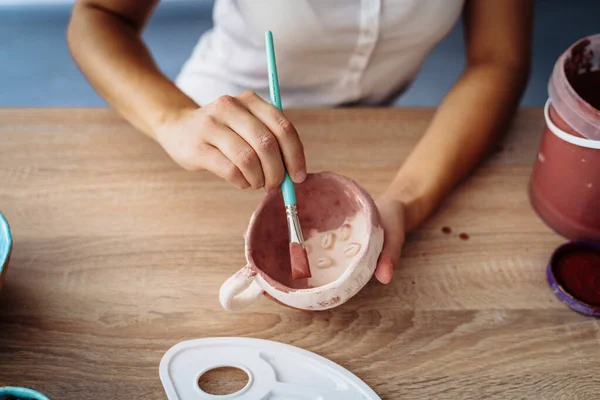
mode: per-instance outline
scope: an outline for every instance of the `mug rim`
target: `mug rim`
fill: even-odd
[[[299,292],[303,293],[320,292],[334,287],[353,273],[357,266],[365,257],[369,248],[369,245],[362,246],[356,258],[342,274],[336,279],[330,283],[312,288],[292,288],[274,279],[268,274],[257,267],[251,255],[250,238],[256,219],[272,198],[278,195],[278,191],[272,191],[267,194],[252,215],[245,236],[245,255],[247,263],[246,267],[255,272],[258,277],[266,282],[271,288],[281,292]],[[307,177],[317,177],[332,178],[340,181],[347,187],[351,188],[356,195],[362,211],[365,212],[367,221],[373,221],[374,217],[377,222],[376,227],[380,227],[379,215],[375,204],[373,200],[363,188],[354,180],[345,176],[329,171],[324,171],[320,172],[307,174]],[[369,241],[373,233],[374,223],[368,223],[366,228]],[[262,289],[268,291],[267,287]]]

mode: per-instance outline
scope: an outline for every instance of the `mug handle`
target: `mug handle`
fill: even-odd
[[[255,279],[256,277],[256,272],[252,271],[250,267],[246,265],[224,282],[220,288],[219,297],[222,307],[228,311],[238,311],[247,307],[261,296],[264,291]]]

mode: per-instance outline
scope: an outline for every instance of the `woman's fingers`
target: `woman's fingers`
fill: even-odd
[[[387,284],[391,282],[393,275],[393,271],[395,264],[400,257],[401,250],[396,253],[397,254],[392,254],[384,248],[378,260],[375,272],[375,276],[378,281],[384,284]]]
[[[264,185],[266,189],[276,188],[283,181],[285,170],[279,144],[277,139],[274,135],[257,116],[253,115],[239,99],[232,98],[232,102],[222,109],[222,120],[228,127],[242,138],[253,148],[259,159],[261,164],[264,177]]]
[[[251,186],[245,178],[243,174],[238,167],[217,148],[209,145],[206,145],[202,152],[203,163],[206,170],[222,178],[240,189],[245,189]]]
[[[303,147],[297,132],[289,120],[278,110],[253,93],[246,93],[236,97],[222,96],[213,102],[201,108],[184,114],[161,135],[161,145],[182,165],[189,169],[203,168],[211,171],[239,187],[246,187],[271,189],[277,187],[283,180],[286,168],[293,180],[298,183],[306,178],[306,168]]]
[[[392,281],[394,267],[400,258],[405,239],[404,211],[403,206],[396,202],[378,199],[377,205],[384,231],[384,242],[382,251],[379,257],[375,272],[375,277],[382,283],[386,284]]]
[[[291,122],[275,107],[266,102],[253,92],[247,92],[237,97],[247,109],[266,126],[276,139],[286,168],[293,181],[300,184],[306,178],[306,164],[303,146],[297,131]]]
[[[210,132],[207,137],[208,143],[219,149],[222,154],[226,157],[240,170],[244,177],[251,187],[257,189],[263,187],[265,182],[265,178],[263,174],[263,169],[259,157],[253,148],[240,136],[228,127],[224,125],[218,120],[214,119],[210,128]]]

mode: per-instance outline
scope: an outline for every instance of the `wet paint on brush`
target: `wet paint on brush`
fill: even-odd
[[[306,250],[298,243],[290,243],[289,248],[291,268],[292,279],[295,280],[310,278],[311,274],[309,263]]]

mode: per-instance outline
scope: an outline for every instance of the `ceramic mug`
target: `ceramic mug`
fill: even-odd
[[[383,231],[376,206],[369,194],[352,180],[331,172],[308,174],[306,181],[296,186],[298,213],[306,243],[314,236],[339,229],[348,221],[358,221],[356,226],[360,226],[360,237],[355,238],[354,248],[357,252],[349,262],[339,268],[339,277],[314,287],[310,284],[316,280],[317,267],[311,259],[312,278],[295,281],[291,278],[286,217],[281,191],[273,191],[267,194],[251,217],[245,236],[245,253],[247,264],[225,282],[220,289],[220,303],[226,310],[235,311],[245,308],[265,294],[278,302],[294,308],[308,310],[325,310],[341,305],[356,294],[372,277],[383,246]]]

